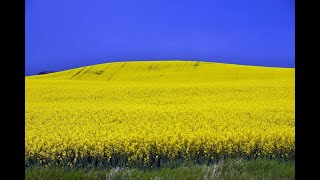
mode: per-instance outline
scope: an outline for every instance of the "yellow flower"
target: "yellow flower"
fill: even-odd
[[[194,62],[172,62],[144,62],[128,63],[123,67],[123,63],[111,63],[87,67],[76,76],[73,76],[83,68],[26,78],[26,124],[25,151],[26,161],[34,160],[40,163],[46,163],[51,161],[67,161],[69,166],[85,161],[90,157],[97,157],[109,161],[116,155],[121,155],[130,162],[138,161],[142,163],[148,163],[154,158],[173,158],[179,155],[187,159],[195,158],[199,155],[212,159],[217,155],[229,155],[258,156],[274,155],[281,152],[285,158],[295,154],[294,69],[286,68],[273,68],[230,65],[215,63],[200,63],[194,68]],[[152,71],[147,68],[152,64],[156,68]],[[105,71],[99,75],[94,72]]]

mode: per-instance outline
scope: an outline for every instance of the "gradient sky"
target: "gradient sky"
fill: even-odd
[[[294,67],[295,62],[294,47],[295,36],[294,21],[294,0],[26,0],[25,28],[26,75],[34,74],[44,70],[58,71],[88,65],[113,61],[148,60],[195,60],[256,65],[284,67]]]

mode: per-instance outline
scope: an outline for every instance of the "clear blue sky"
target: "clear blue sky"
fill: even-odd
[[[294,0],[26,0],[25,31],[26,73],[30,75],[43,70],[52,70],[56,71],[112,61],[147,60],[166,60],[170,59],[212,61],[219,62],[268,66],[293,67],[295,63],[294,46],[295,37],[294,20]]]

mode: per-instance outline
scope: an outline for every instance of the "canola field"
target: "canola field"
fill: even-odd
[[[278,68],[225,64],[219,63],[188,61],[143,61],[139,62],[123,62],[109,63],[83,67],[49,74],[26,77],[25,166],[36,164],[66,166],[129,166],[148,167],[155,166],[159,167],[166,162],[188,162],[207,163],[219,158],[239,157],[248,158],[295,158],[295,100],[294,68]]]

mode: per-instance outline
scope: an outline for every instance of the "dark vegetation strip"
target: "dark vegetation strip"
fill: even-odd
[[[120,153],[114,153],[110,156],[110,160],[107,156],[97,156],[88,154],[80,158],[79,154],[71,150],[72,151],[68,151],[68,155],[69,156],[65,157],[61,154],[55,154],[55,160],[46,159],[39,154],[33,154],[32,157],[26,154],[25,165],[26,167],[36,165],[64,166],[71,166],[76,168],[91,167],[105,168],[120,167],[124,167],[144,169],[148,169],[161,168],[165,167],[172,168],[178,167],[182,165],[188,164],[203,165],[208,165],[222,160],[238,158],[242,158],[246,160],[254,160],[261,159],[272,160],[276,159],[289,160],[295,160],[295,156],[294,152],[291,153],[284,156],[282,152],[275,152],[269,156],[261,156],[259,152],[249,155],[245,155],[241,153],[230,155],[221,155],[215,154],[211,157],[203,153],[205,152],[186,154],[180,153],[178,156],[172,157],[166,155],[162,155],[155,153],[151,153],[148,155],[139,158],[135,160],[131,159],[131,155]],[[149,159],[146,162],[145,159]]]
[[[241,159],[228,159],[207,165],[184,165],[174,168],[165,167],[163,168],[147,170],[143,170],[135,168],[121,168],[117,167],[113,168],[95,168],[90,166],[82,168],[53,167],[37,166],[30,166],[25,168],[25,173],[26,179],[101,179],[107,179],[111,180],[120,179],[173,179],[177,180],[180,179],[235,179],[295,179],[295,160],[286,160],[276,159],[272,160],[264,159],[249,160]]]

